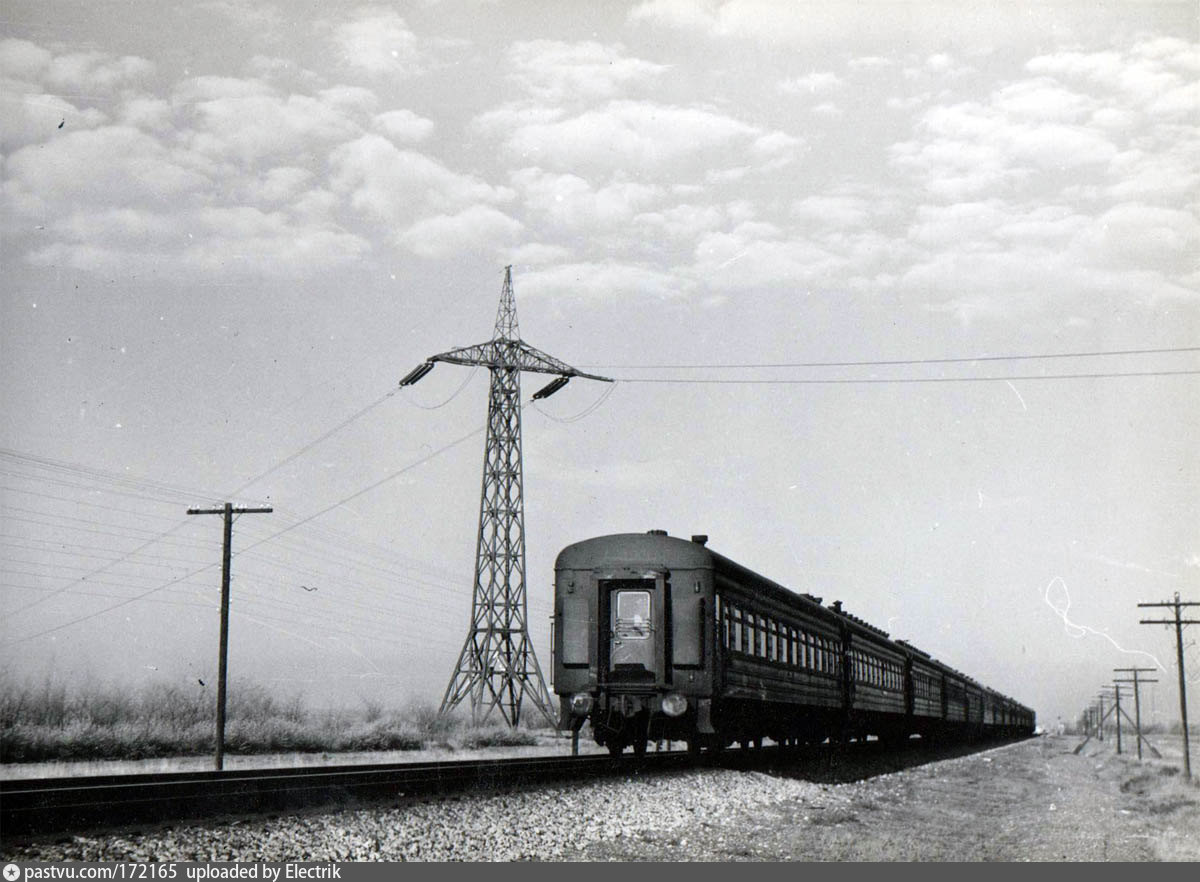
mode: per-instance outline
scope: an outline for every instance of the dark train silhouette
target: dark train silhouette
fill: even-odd
[[[570,545],[557,556],[553,645],[554,689],[560,697],[561,723],[576,732],[590,719],[596,741],[616,755],[629,746],[643,752],[648,741],[685,740],[690,750],[721,749],[733,743],[759,744],[764,737],[783,744],[874,738],[899,743],[916,734],[925,739],[966,740],[1030,736],[1036,727],[1034,712],[841,609],[840,601],[824,607],[820,598],[796,593],[708,549],[705,535],[685,540],[653,532],[597,537]]]

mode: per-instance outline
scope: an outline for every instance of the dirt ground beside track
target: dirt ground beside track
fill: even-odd
[[[1183,782],[1177,750],[1161,744],[1167,759],[1138,761],[1135,754],[1116,755],[1111,741],[1090,743],[1077,755],[1080,737],[1039,737],[972,755],[932,763],[850,784],[814,785],[804,796],[764,808],[737,813],[713,823],[702,818],[685,834],[637,834],[588,846],[575,857],[586,860],[919,861],[1200,861],[1200,785]]]

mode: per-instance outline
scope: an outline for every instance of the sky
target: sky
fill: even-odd
[[[524,377],[523,441],[530,629],[547,677],[554,557],[567,544],[597,535],[655,529],[710,536],[709,547],[791,588],[821,596],[1034,708],[1043,722],[1072,719],[1118,667],[1163,665],[1150,703],[1164,722],[1176,704],[1173,634],[1139,622],[1138,602],[1200,598],[1200,219],[1200,27],[1194,2],[772,2],[768,0],[650,0],[646,2],[194,2],[9,0],[0,19],[0,305],[0,658],[8,687],[57,681],[73,688],[211,687],[216,677],[221,521],[184,512],[225,502],[275,509],[235,521],[229,676],[322,706],[439,700],[469,626],[488,373],[444,364],[411,388],[396,382],[430,355],[490,339],[506,265],[511,267],[522,340],[611,384],[576,379],[549,400],[528,401],[547,377]],[[1187,655],[1200,683],[1200,649]]]

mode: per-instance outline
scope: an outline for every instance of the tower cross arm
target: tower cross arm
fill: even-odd
[[[501,338],[470,346],[453,349],[430,357],[427,362],[444,362],[453,364],[479,366],[559,375],[566,377],[577,377],[606,382],[614,382],[611,378],[585,373],[521,341]]]

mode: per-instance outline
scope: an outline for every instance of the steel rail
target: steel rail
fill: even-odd
[[[15,838],[145,823],[162,823],[226,815],[245,815],[436,794],[539,784],[557,779],[599,777],[629,773],[633,764],[603,754],[574,757],[527,757],[493,760],[300,767],[283,769],[235,770],[8,780],[0,781],[0,841],[10,842]],[[656,771],[685,766],[691,761],[685,752],[647,753],[636,768]]]

